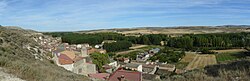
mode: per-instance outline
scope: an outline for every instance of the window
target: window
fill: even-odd
[[[80,68],[79,70],[78,68],[78,73],[82,73],[82,68]]]

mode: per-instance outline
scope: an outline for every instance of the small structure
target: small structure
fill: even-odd
[[[111,73],[112,73],[117,70],[120,66],[119,64],[118,66],[118,62],[114,60],[110,60],[110,63],[103,66],[102,66],[105,70],[106,72]]]
[[[108,65],[115,67],[119,66],[118,65],[118,62],[114,60],[110,60],[110,63]]]
[[[125,69],[136,71],[142,72],[142,65],[138,64],[128,63],[123,66]]]
[[[159,69],[161,69],[173,72],[173,71],[177,70],[176,69],[175,65],[169,64],[161,64],[163,65],[159,65]]]
[[[159,52],[160,50],[160,48],[157,48],[149,50],[149,53],[151,53],[155,54]]]
[[[130,59],[128,58],[121,57],[116,59],[121,62],[128,63],[130,62]]]
[[[101,48],[103,46],[101,45],[95,45],[94,47],[97,49]]]
[[[142,81],[142,73],[140,72],[129,71],[123,70],[118,70],[116,71],[112,74],[110,76],[108,80],[109,81]]]
[[[158,65],[154,65],[146,64],[147,65],[143,65],[143,73],[146,74],[155,74],[156,70],[157,71],[159,67]]]
[[[136,60],[139,61],[145,62],[146,61],[151,57],[149,53],[147,52],[143,52],[145,53],[139,53],[137,56]]]

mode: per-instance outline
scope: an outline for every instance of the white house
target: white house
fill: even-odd
[[[138,64],[127,63],[127,65],[126,63],[123,67],[126,69],[137,71],[142,72],[142,65]]]

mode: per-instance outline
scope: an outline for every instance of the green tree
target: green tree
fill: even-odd
[[[93,52],[90,56],[92,59],[92,63],[93,61],[94,65],[95,63],[99,71],[104,72],[104,70],[102,66],[109,63],[109,58],[108,54],[94,53]]]

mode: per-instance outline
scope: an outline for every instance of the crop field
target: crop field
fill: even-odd
[[[234,60],[246,57],[247,55],[242,52],[233,52],[231,53],[224,53],[216,54],[216,58],[218,62],[228,61],[233,60]]]
[[[233,53],[220,53],[222,54],[217,54],[216,57],[217,61],[219,62],[231,60],[237,59],[238,58],[234,56]]]
[[[198,68],[203,68],[208,65],[212,65],[217,64],[216,58],[215,55],[210,55],[206,54],[208,55],[196,55],[192,61],[193,62],[190,62],[186,68],[186,70],[190,70]]]
[[[196,57],[197,53],[196,55],[195,52],[184,52],[187,54],[180,60],[181,61],[177,63],[176,66],[177,69],[182,69],[186,68],[189,63],[193,61],[192,60]]]

